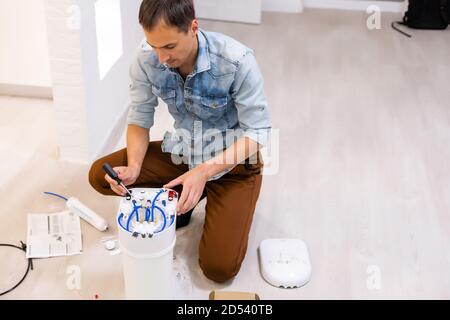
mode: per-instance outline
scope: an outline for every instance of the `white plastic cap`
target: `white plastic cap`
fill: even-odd
[[[105,242],[104,245],[107,250],[111,250],[115,249],[116,245],[116,242],[113,240],[109,240]]]

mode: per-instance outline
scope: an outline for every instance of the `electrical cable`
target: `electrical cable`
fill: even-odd
[[[397,23],[403,25],[405,24],[402,22],[397,22],[395,21],[391,23],[391,27],[395,30],[404,35],[410,38],[412,37],[411,35],[401,30],[397,27],[396,27],[395,23]]]
[[[28,258],[28,264],[27,269],[25,273],[19,282],[11,288],[3,292],[0,292],[0,296],[4,295],[12,291],[18,287],[24,280],[27,276],[30,270],[33,270],[33,265],[32,258]],[[9,244],[0,244],[0,248],[1,246],[6,247],[10,247],[18,249],[25,252],[26,254],[26,244],[24,244],[21,240],[21,247],[15,245]]]

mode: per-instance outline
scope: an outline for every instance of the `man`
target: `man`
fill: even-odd
[[[199,248],[199,264],[205,276],[217,282],[224,282],[234,277],[238,272],[246,252],[249,232],[262,181],[262,164],[258,149],[267,143],[270,126],[269,114],[263,90],[263,80],[252,51],[237,41],[224,35],[200,30],[196,19],[192,0],[144,0],[140,6],[139,21],[143,28],[146,40],[142,43],[130,68],[131,84],[130,88],[131,104],[127,122],[127,148],[100,159],[93,164],[89,174],[90,183],[99,192],[105,195],[125,195],[125,191],[102,171],[102,163],[109,162],[125,184],[131,187],[172,188],[180,193],[177,209],[177,228],[188,224],[193,210],[201,199],[207,197],[205,220]],[[153,125],[155,108],[158,104],[158,97],[164,101],[174,119],[175,133],[166,132],[163,141],[149,142],[150,129]]]

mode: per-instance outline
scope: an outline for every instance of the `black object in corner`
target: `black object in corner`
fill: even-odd
[[[404,25],[410,28],[417,29],[428,29],[441,30],[446,29],[450,21],[450,11],[449,0],[409,0],[408,9],[403,18],[403,21],[392,22],[391,27],[406,36],[411,37],[409,34],[397,28],[396,24]]]

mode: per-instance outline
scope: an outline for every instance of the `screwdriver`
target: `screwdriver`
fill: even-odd
[[[105,162],[102,167],[104,171],[108,174],[109,177],[116,181],[119,185],[123,187],[130,197],[134,197],[129,189],[124,185],[122,181],[118,176],[118,175],[113,169],[109,163]]]

